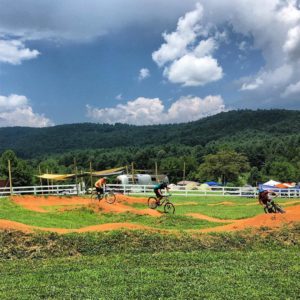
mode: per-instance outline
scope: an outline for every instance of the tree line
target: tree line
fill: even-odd
[[[73,173],[75,169],[74,161],[79,172],[89,170],[90,161],[94,170],[101,170],[134,164],[135,170],[146,170],[153,173],[157,163],[159,173],[167,174],[171,182],[175,183],[183,178],[202,182],[214,180],[229,185],[255,184],[272,179],[280,181],[300,182],[300,111],[277,110],[259,111],[242,110],[224,113],[194,122],[184,124],[143,126],[96,124],[77,124],[57,126],[43,129],[23,128],[4,128],[0,129],[4,135],[8,133],[13,134],[15,138],[10,137],[7,142],[0,133],[0,154],[0,178],[7,179],[7,159],[11,161],[15,185],[28,185],[39,183],[39,179],[35,177],[39,172],[46,173]]]

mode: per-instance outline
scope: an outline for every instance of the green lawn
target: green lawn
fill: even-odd
[[[0,199],[0,219],[6,219],[30,225],[51,228],[61,228],[74,229],[93,225],[111,223],[117,223],[130,222],[135,224],[139,224],[161,229],[175,229],[179,230],[190,229],[199,229],[212,227],[222,225],[219,223],[215,223],[203,220],[200,220],[181,215],[162,215],[161,217],[157,218],[145,215],[138,215],[130,213],[123,213],[119,214],[109,213],[95,213],[92,209],[84,208],[61,212],[52,210],[46,213],[35,212],[26,209],[12,202],[8,198]]]
[[[293,227],[283,228],[279,231],[270,231],[264,228],[254,234],[248,231],[232,233],[212,234],[193,236],[185,234],[177,235],[168,235],[139,231],[118,231],[103,233],[76,234],[60,235],[51,233],[25,234],[20,232],[0,231],[0,299],[138,299],[298,299],[300,287],[300,226],[295,224]]]
[[[240,251],[211,251],[207,250],[187,252],[173,251],[167,252],[132,254],[125,254],[119,253],[106,255],[38,260],[17,260],[0,262],[0,299],[7,299],[295,299],[299,298],[300,282],[299,249],[281,249],[281,251],[268,249],[270,250]]]
[[[177,215],[183,215],[189,213],[199,213],[204,214],[209,216],[226,220],[227,219],[240,219],[252,217],[256,215],[264,213],[262,206],[258,204],[258,200],[257,199],[241,197],[226,197],[220,196],[198,197],[190,197],[171,195],[170,200],[175,206]],[[299,201],[300,206],[300,199],[286,199],[282,198],[275,201],[281,204],[292,201]],[[146,204],[137,203],[132,205],[137,208],[144,209]],[[221,202],[229,202],[233,205],[224,204]],[[159,208],[159,210],[163,211],[163,208]]]

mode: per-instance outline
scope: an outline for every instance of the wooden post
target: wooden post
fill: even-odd
[[[93,189],[93,184],[92,169],[92,163],[90,160],[90,179],[91,193]]]
[[[126,164],[126,174],[128,175],[129,174],[128,167]]]
[[[185,180],[186,166],[184,161],[183,168],[183,181],[185,181]]]
[[[11,164],[10,160],[8,160],[8,169],[9,175],[10,189],[10,195],[14,194],[13,193],[12,179]]]
[[[132,173],[132,183],[134,184],[135,183],[134,176],[134,165],[133,161],[131,165]]]
[[[158,177],[158,170],[157,161],[155,161],[155,170],[156,182],[159,182]]]
[[[50,189],[49,191],[50,188],[49,187],[49,180],[47,177],[47,193],[49,194]],[[48,175],[49,173],[49,171],[47,167],[46,171]]]
[[[78,192],[78,182],[77,171],[78,173],[76,159],[74,156],[74,165],[75,177],[76,189],[77,197],[79,193]]]
[[[40,178],[40,183],[42,191],[42,196],[43,194],[43,186],[42,188],[43,182],[41,177]],[[41,169],[40,164],[39,167],[39,175],[41,176]]]

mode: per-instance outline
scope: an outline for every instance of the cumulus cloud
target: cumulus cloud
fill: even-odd
[[[300,81],[296,82],[298,83],[291,84],[288,86],[287,87],[283,93],[280,95],[284,98],[286,98],[292,96],[296,96],[300,97]]]
[[[175,31],[170,33],[163,33],[164,41],[157,51],[152,52],[152,57],[159,67],[163,67],[163,74],[171,82],[187,86],[200,86],[221,79],[224,73],[222,65],[214,52],[223,43],[229,44],[233,42],[235,47],[246,55],[251,51],[255,50],[260,52],[265,62],[257,73],[247,77],[239,78],[240,85],[239,90],[244,93],[243,99],[253,99],[262,100],[268,98],[280,100],[280,95],[293,83],[298,81],[300,74],[299,70],[300,62],[300,16],[299,1],[293,0],[264,0],[263,9],[261,0],[252,0],[250,9],[248,0],[234,0],[228,1],[212,0],[208,1],[200,0],[195,9],[182,16],[179,20]],[[180,25],[183,21],[189,25],[182,29]],[[230,41],[226,30],[231,30],[231,40]],[[232,38],[238,35],[239,41]],[[227,28],[221,34],[221,28]]]
[[[203,98],[189,96],[183,97],[176,101],[168,108],[166,108],[162,101],[158,98],[148,98],[140,97],[132,101],[130,101],[125,104],[119,104],[115,107],[109,108],[97,108],[87,105],[87,116],[94,121],[102,123],[108,123],[112,124],[117,123],[125,123],[139,125],[166,124],[167,123],[178,123],[192,121],[208,116],[213,115],[226,110],[222,97],[217,95],[218,96],[208,96],[202,99]]]
[[[195,5],[196,0],[153,0],[149,1],[133,0],[88,1],[84,0],[45,0],[41,1],[31,0],[20,0],[16,6],[15,1],[7,0],[0,0],[0,35],[3,34],[13,36],[18,36],[31,39],[52,39],[61,41],[70,40],[81,42],[89,41],[107,34],[112,31],[118,30],[131,25],[147,22],[147,23],[156,24],[160,22],[167,24],[174,21],[181,15]]]
[[[139,75],[138,79],[141,81],[149,77],[150,77],[150,73],[149,69],[145,68],[142,68],[141,70],[140,68]]]
[[[207,35],[207,30],[201,23],[203,15],[203,7],[198,3],[194,11],[186,13],[185,16],[180,18],[177,25],[176,31],[168,34],[163,32],[163,37],[165,41],[158,50],[152,53],[152,57],[159,67],[165,66],[163,74],[171,83],[178,83],[184,86],[201,86],[213,81],[220,80],[223,76],[223,71],[217,60],[211,56],[218,46],[216,40],[212,37],[198,41],[198,37]]]
[[[170,67],[165,69],[164,73],[172,83],[179,83],[185,86],[201,86],[213,81],[221,79],[223,75],[222,68],[218,64],[217,60],[209,56],[205,56],[199,58],[191,54],[189,54],[184,56],[172,63]]]
[[[19,40],[0,40],[0,62],[9,63],[14,65],[18,65],[19,64],[24,60],[29,60],[35,58],[40,54],[39,51],[35,50],[31,50],[28,48],[26,48],[23,42]]]
[[[21,95],[15,95],[13,94],[9,96],[0,96],[0,127],[13,126],[18,126],[41,127],[50,126],[54,125],[52,121],[47,118],[43,115],[35,113],[30,105],[29,106],[28,100],[25,96]]]

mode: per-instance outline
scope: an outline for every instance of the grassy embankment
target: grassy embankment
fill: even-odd
[[[272,232],[264,228],[254,235],[248,232],[239,233],[189,236],[185,234],[175,236],[133,231],[129,232],[123,231],[100,233],[58,235],[54,234],[26,234],[15,232],[0,232],[0,299],[7,299],[165,299],[294,299],[298,299],[300,286],[299,245],[300,225],[290,228],[284,228],[280,231]]]

